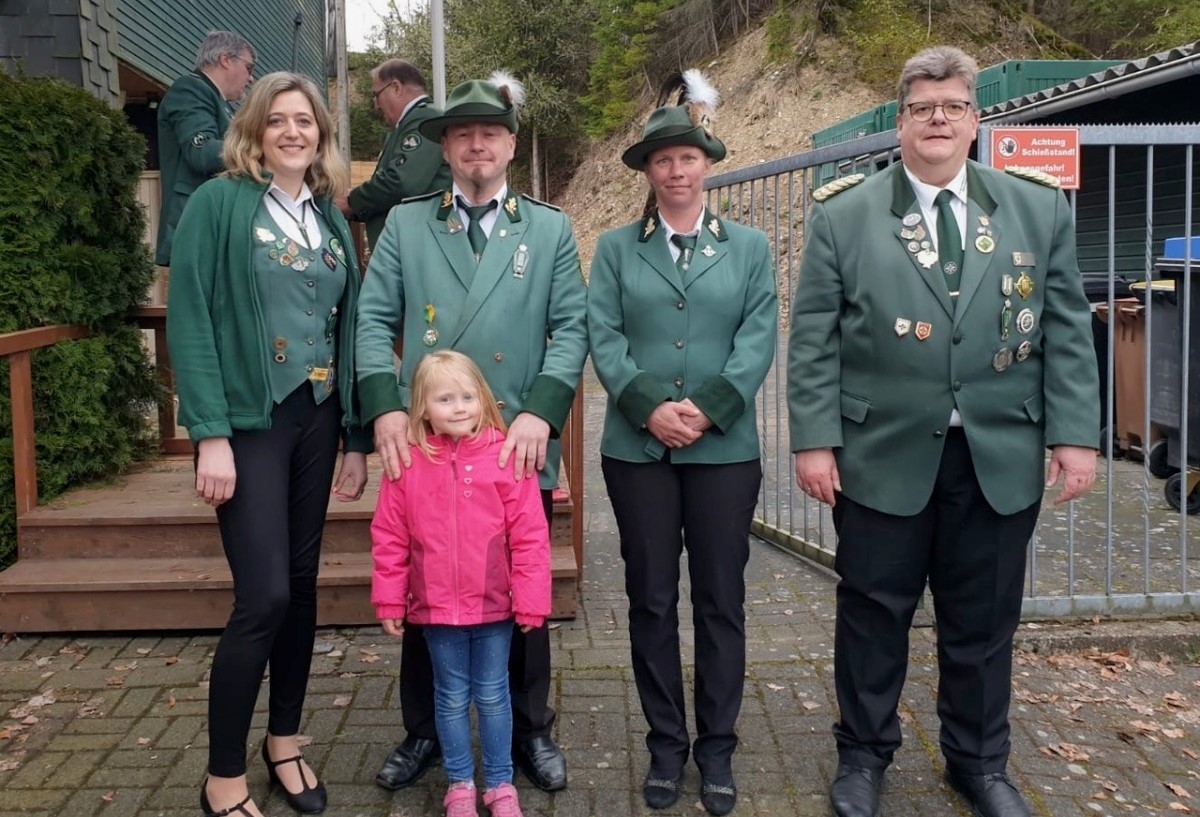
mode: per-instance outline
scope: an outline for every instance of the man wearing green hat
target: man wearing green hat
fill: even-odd
[[[365,222],[368,244],[373,249],[383,228],[388,212],[403,199],[443,190],[449,185],[450,175],[437,141],[422,137],[419,128],[422,123],[442,114],[426,93],[425,79],[415,66],[403,59],[389,59],[371,71],[374,106],[391,129],[371,178],[334,202],[347,218]]]
[[[641,219],[601,235],[591,267],[588,297],[589,342],[596,373],[609,395],[601,444],[602,469],[619,530],[629,606],[629,635],[634,676],[648,731],[645,740],[650,759],[641,794],[650,809],[667,809],[678,801],[689,754],[700,770],[700,802],[711,815],[727,815],[737,803],[732,759],[738,744],[736,725],[743,696],[745,661],[744,571],[749,557],[749,531],[762,475],[754,398],[773,361],[777,330],[777,301],[772,256],[764,233],[723,220],[704,206],[704,179],[711,165],[725,157],[725,146],[707,129],[717,95],[696,71],[685,73],[685,103],[660,107],[650,115],[641,140],[622,153],[626,166],[644,173],[651,189],[651,206]],[[687,549],[695,636],[695,741],[689,739],[680,646],[678,608],[681,553]]]
[[[571,406],[587,352],[586,293],[570,221],[560,210],[509,190],[506,171],[514,155],[523,90],[513,78],[498,73],[489,80],[466,81],[451,92],[444,114],[421,123],[422,136],[439,141],[452,173],[453,188],[393,207],[373,252],[360,301],[357,337],[361,349],[357,367],[364,421],[373,420],[376,444],[388,478],[397,479],[409,464],[408,411],[412,373],[425,353],[452,348],[470,356],[483,371],[509,429],[498,465],[513,468],[516,478],[538,478],[548,519],[561,454],[557,438]],[[556,714],[549,706],[550,660],[548,631],[543,627],[527,633],[514,632],[509,665],[513,715],[513,758],[535,785],[546,790],[562,789],[567,783],[565,760],[549,734]],[[407,737],[388,759],[375,780],[384,788],[395,789],[412,784],[440,753],[434,721],[431,662],[423,637],[409,625],[403,639],[400,692]],[[402,338],[404,354],[398,372],[393,360],[393,341]]]

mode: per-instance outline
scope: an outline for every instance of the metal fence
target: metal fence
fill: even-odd
[[[1200,467],[1200,377],[1193,370],[1192,319],[1196,319],[1190,254],[1175,273],[1180,290],[1144,297],[1144,305],[1121,300],[1130,276],[1146,281],[1168,278],[1159,262],[1166,230],[1192,242],[1200,125],[1152,126],[1079,126],[1086,172],[1083,190],[1067,193],[1076,217],[1082,266],[1090,269],[1091,289],[1103,291],[1092,308],[1112,318],[1097,331],[1097,355],[1106,388],[1100,398],[1110,425],[1135,422],[1121,440],[1147,444],[1118,459],[1115,445],[1106,445],[1096,484],[1086,497],[1056,508],[1049,491],[1029,550],[1025,618],[1141,613],[1162,614],[1200,611],[1200,553],[1190,532],[1200,525],[1200,517],[1188,521],[1187,505],[1200,503],[1200,486],[1188,497],[1188,468]],[[786,352],[791,296],[797,284],[806,213],[813,189],[831,178],[879,169],[898,159],[896,134],[892,130],[712,177],[707,181],[707,206],[721,216],[765,231],[775,251],[781,313],[776,360],[758,397],[765,477],[753,529],[757,535],[825,566],[832,566],[837,542],[828,508],[797,490],[789,448],[786,391]],[[1165,482],[1155,474],[1182,467],[1179,510],[1166,501]],[[988,123],[979,129],[980,161],[987,165]],[[1151,442],[1161,440],[1150,457]]]

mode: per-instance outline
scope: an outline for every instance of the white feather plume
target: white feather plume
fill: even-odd
[[[683,74],[683,79],[685,86],[685,99],[693,104],[708,107],[710,117],[720,103],[720,94],[699,69],[687,69]]]
[[[514,108],[521,108],[525,101],[525,90],[523,85],[510,73],[502,69],[494,71],[488,81],[497,87],[502,94],[506,94]]]

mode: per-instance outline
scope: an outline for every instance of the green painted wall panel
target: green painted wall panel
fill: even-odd
[[[148,76],[168,86],[180,75],[191,70],[197,47],[208,31],[216,29],[232,30],[247,38],[255,47],[258,55],[255,76],[292,68],[294,18],[299,11],[302,15],[297,52],[296,70],[312,78],[325,91],[325,0],[204,0],[200,2],[181,2],[177,0],[118,0],[118,38],[120,58]]]

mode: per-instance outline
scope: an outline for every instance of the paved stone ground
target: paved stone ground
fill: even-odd
[[[0,815],[177,817],[198,815],[197,792],[206,761],[205,700],[215,635],[5,637],[0,650]],[[1012,772],[1041,816],[1193,813],[1200,805],[1200,671],[1195,624],[1174,622],[1128,625],[1086,622],[1022,627],[1016,670]],[[748,672],[735,773],[742,794],[735,814],[804,817],[827,814],[826,793],[835,762],[830,726],[837,714],[832,688],[833,578],[768,545],[755,542],[747,575]],[[640,800],[640,783],[646,767],[643,723],[629,667],[626,607],[616,535],[596,461],[588,471],[586,565],[579,617],[553,630],[555,676],[552,696],[560,714],[555,732],[569,759],[571,782],[567,791],[548,796],[519,781],[525,812],[532,817],[624,817],[649,813]],[[437,769],[415,787],[392,794],[374,787],[372,776],[401,733],[396,687],[399,647],[373,628],[320,631],[303,731],[312,741],[305,753],[330,787],[330,817],[414,817],[439,814],[445,779]],[[936,673],[933,630],[920,625],[913,630],[911,668],[902,703],[905,745],[887,779],[885,815],[967,816],[966,806],[941,782],[935,707]],[[268,795],[266,770],[252,759],[249,773],[252,792],[268,816],[292,814],[278,794]],[[699,774],[691,766],[685,780],[685,796],[664,817],[704,814],[698,803]],[[685,586],[682,608],[686,661],[690,661],[691,629]],[[603,403],[588,399],[588,427],[598,431]],[[250,745],[255,757],[266,719],[260,712]]]

